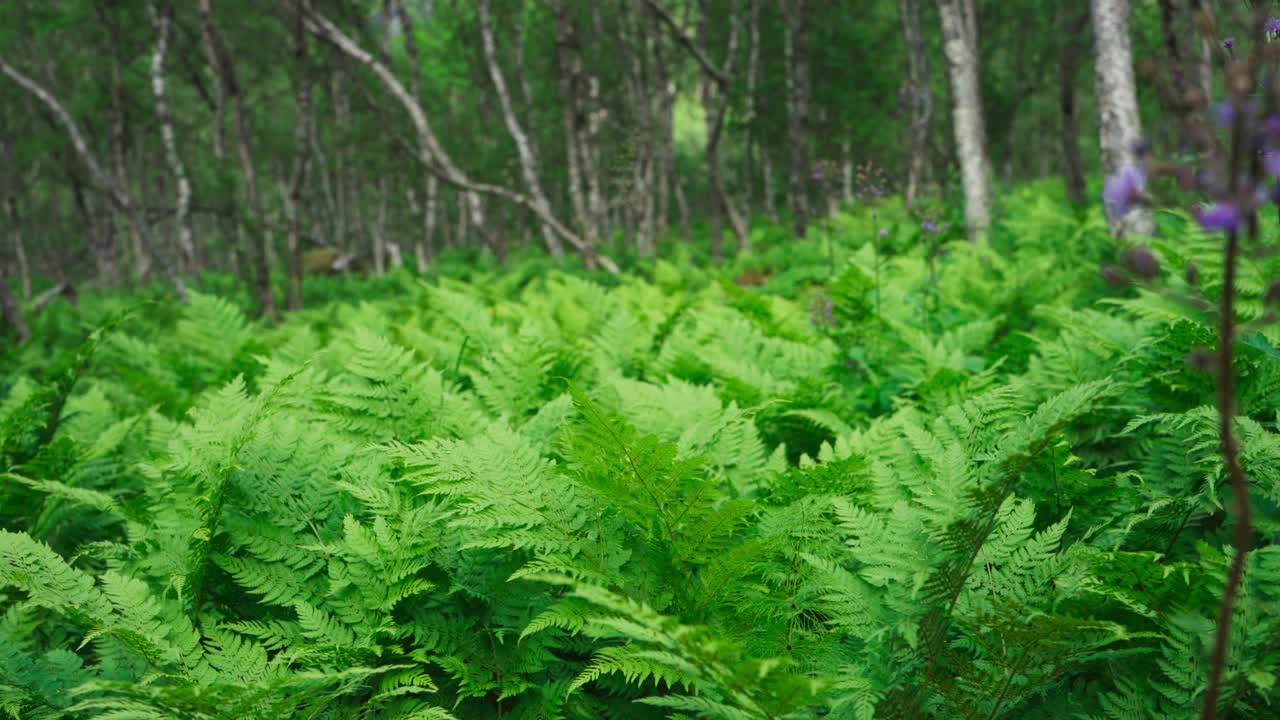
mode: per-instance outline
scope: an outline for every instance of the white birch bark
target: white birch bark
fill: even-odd
[[[530,140],[516,117],[508,88],[497,57],[490,6],[490,0],[479,0],[476,5],[488,73],[496,91],[504,122],[516,147],[524,183],[539,216],[551,214],[550,204],[543,190],[539,177],[536,157]],[[554,256],[563,256],[563,246],[553,230],[543,221],[541,228],[544,241],[550,254]]]
[[[330,21],[312,10],[307,0],[294,0],[297,11],[302,12],[309,31],[331,44],[345,54],[371,70],[408,113],[414,125],[419,141],[419,160],[426,168],[469,196],[468,204],[473,218],[483,223],[483,214],[478,193],[497,196],[530,209],[564,240],[575,247],[590,262],[594,261],[609,272],[618,273],[618,267],[611,259],[584,243],[582,239],[561,223],[544,205],[540,205],[528,196],[503,186],[476,182],[461,171],[439,143],[423,110],[388,67],[364,50]]]
[[[0,73],[7,76],[42,103],[64,128],[70,138],[78,156],[89,172],[91,180],[95,185],[104,190],[127,219],[134,233],[141,239],[145,246],[153,246],[151,229],[127,189],[122,179],[116,178],[104,171],[77,124],[60,101],[47,90],[0,57]],[[187,297],[184,283],[174,267],[166,265],[164,271],[179,297],[185,301]]]
[[[1128,24],[1129,9],[1127,0],[1092,0],[1092,14],[1095,37],[1095,77],[1101,152],[1104,172],[1111,174],[1133,161],[1133,149],[1141,138],[1141,133]],[[1111,224],[1113,234],[1131,233],[1149,236],[1155,229],[1149,210],[1138,207],[1122,218],[1116,218]]]
[[[172,4],[167,2],[162,11],[157,11],[154,5],[148,6],[156,28],[157,37],[151,64],[151,78],[157,118],[159,123],[166,160],[177,184],[176,213],[177,235],[176,242],[186,268],[190,271],[196,271],[196,255],[190,219],[191,187],[180,155],[177,149],[175,134],[167,100],[165,72],[164,68],[172,22]]]
[[[971,5],[963,0],[938,0],[943,34],[943,47],[948,66],[953,96],[953,126],[965,200],[965,218],[967,234],[971,241],[983,242],[990,223],[990,167],[985,145],[985,127],[980,90],[979,60],[977,50],[977,28]]]

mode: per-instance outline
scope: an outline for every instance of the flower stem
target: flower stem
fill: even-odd
[[[1247,482],[1240,464],[1238,443],[1232,428],[1235,411],[1234,351],[1235,347],[1234,289],[1239,250],[1239,235],[1234,231],[1228,233],[1224,257],[1224,278],[1220,310],[1220,342],[1218,368],[1218,400],[1220,441],[1228,478],[1233,496],[1236,521],[1233,537],[1234,553],[1219,608],[1207,690],[1201,715],[1202,720],[1215,720],[1221,685],[1227,658],[1234,605],[1243,576],[1246,556],[1252,541],[1251,516]]]

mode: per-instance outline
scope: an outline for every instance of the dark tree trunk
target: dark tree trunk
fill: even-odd
[[[293,29],[294,57],[294,100],[296,117],[294,131],[294,158],[288,181],[283,193],[288,229],[288,246],[287,251],[288,279],[286,301],[289,310],[300,310],[304,305],[303,282],[303,258],[299,212],[302,191],[310,159],[312,116],[312,75],[308,67],[306,52],[306,37],[301,16],[295,16]]]
[[[575,22],[564,0],[550,0],[556,26],[556,68],[561,107],[561,119],[568,175],[568,193],[579,231],[586,242],[594,246],[598,244],[597,226],[589,205],[589,191],[584,171],[584,163],[590,160],[582,156],[586,143],[582,136],[586,130],[582,125],[587,113],[583,102],[584,80],[581,55],[581,46]]]
[[[435,253],[434,240],[438,198],[438,178],[419,167],[418,171],[424,190],[424,204],[414,214],[420,213],[422,234],[414,246],[415,257],[419,272],[424,272]],[[415,101],[420,105],[422,101],[421,92],[422,77],[421,66],[412,19],[404,6],[403,0],[397,0],[396,4],[401,20],[406,53],[411,66],[410,71],[411,92]],[[417,205],[415,192],[413,205]]]
[[[907,56],[908,84],[903,95],[907,120],[909,124],[907,172],[906,184],[903,191],[903,202],[906,207],[911,208],[920,192],[927,163],[928,143],[932,105],[927,59],[921,28],[919,0],[899,0],[899,7]]]
[[[271,284],[270,271],[267,248],[268,236],[263,225],[265,218],[252,151],[247,113],[231,56],[214,19],[210,0],[200,0],[199,9],[205,40],[210,46],[210,53],[217,61],[215,68],[231,105],[237,138],[237,151],[251,214],[248,253],[259,309],[262,314],[273,319],[279,317]]]
[[[17,342],[21,343],[26,341],[30,334],[18,303],[12,294],[6,278],[4,266],[0,264],[0,313],[6,326],[10,328]]]
[[[1061,12],[1064,30],[1059,37],[1059,102],[1061,113],[1061,144],[1066,197],[1071,204],[1082,205],[1085,201],[1085,177],[1079,144],[1079,123],[1076,99],[1076,80],[1090,18],[1090,11],[1086,8],[1073,14],[1065,10]]]
[[[119,0],[111,0],[105,5],[99,4],[95,6],[100,20],[106,27],[111,46],[109,95],[111,124],[110,145],[112,171],[125,193],[130,192],[128,171],[129,137],[129,124],[128,105],[125,97],[120,44],[122,35],[119,25]],[[130,221],[129,226],[134,273],[143,281],[150,275],[153,259],[151,254],[153,249],[136,226]]]
[[[648,5],[669,29],[675,41],[685,47],[698,63],[702,72],[702,100],[708,137],[704,153],[709,179],[710,192],[708,200],[712,230],[712,255],[718,260],[721,254],[721,222],[727,220],[736,239],[738,250],[750,250],[749,231],[746,220],[735,206],[724,184],[719,162],[719,146],[723,136],[742,27],[741,3],[736,1],[729,5],[730,24],[724,62],[718,66],[710,59],[707,37],[710,33],[710,10],[706,1],[700,3],[700,27],[695,41],[657,0],[648,0]]]
[[[794,230],[798,237],[805,237],[809,218],[808,186],[809,168],[809,111],[810,89],[808,38],[809,9],[807,0],[779,0],[785,19],[785,67],[788,125],[787,138],[789,157],[789,200]]]

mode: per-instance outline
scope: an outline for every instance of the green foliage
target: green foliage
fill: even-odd
[[[661,275],[660,285],[627,274],[606,287],[577,274],[517,267],[508,275],[402,284],[398,293],[312,307],[270,328],[247,322],[235,302],[201,294],[172,315],[151,314],[79,340],[48,334],[54,354],[24,356],[1,384],[0,708],[15,718],[724,718],[1182,718],[1196,715],[1231,535],[1207,382],[1184,358],[1212,338],[1203,319],[1147,293],[1103,300],[1099,284],[1033,283],[1023,273],[1108,253],[1096,222],[1032,193],[1011,197],[1009,211],[1039,218],[999,253],[955,246],[930,269],[923,246],[872,251],[858,219],[832,224],[830,237],[793,244],[787,252],[814,259],[815,284],[788,277],[749,289],[702,271]],[[1224,716],[1265,717],[1279,700],[1280,472],[1273,330],[1243,340],[1241,452],[1256,495],[1258,546],[1250,555],[1225,682]],[[86,295],[81,321],[105,316],[119,296]],[[817,293],[834,301],[831,319],[809,313]]]

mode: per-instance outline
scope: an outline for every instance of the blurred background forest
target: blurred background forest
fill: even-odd
[[[303,305],[303,274],[354,269],[380,274],[399,265],[426,271],[441,257],[497,263],[531,248],[605,269],[684,243],[693,257],[711,261],[795,234],[841,206],[892,193],[912,207],[923,201],[965,208],[970,235],[981,234],[998,190],[1029,179],[1061,176],[1066,200],[1097,204],[1097,179],[1124,161],[1101,152],[1109,129],[1098,122],[1115,108],[1107,72],[1137,73],[1136,107],[1143,123],[1118,129],[1121,143],[1140,131],[1168,156],[1181,142],[1159,117],[1159,83],[1141,81],[1153,64],[1204,103],[1216,96],[1209,69],[1217,52],[1195,29],[1197,0],[842,0],[429,0],[337,1],[9,0],[0,9],[0,202],[4,220],[0,281],[30,310],[77,288],[164,280],[178,290],[210,270],[237,277],[263,314]],[[1243,24],[1244,3],[1221,3],[1214,32],[1221,39]],[[1119,43],[1112,27],[1095,37],[1106,16],[1121,20]]]

